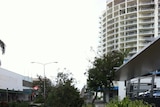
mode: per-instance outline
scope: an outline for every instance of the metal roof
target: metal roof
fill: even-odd
[[[135,55],[126,63],[119,67],[120,68],[116,70],[115,76],[115,80],[121,81],[128,80],[133,78],[138,77],[150,72],[154,71],[158,69],[160,69],[160,37],[159,37],[155,39],[151,44],[147,46],[141,51]]]

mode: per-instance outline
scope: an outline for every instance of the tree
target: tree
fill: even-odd
[[[49,95],[46,102],[47,106],[54,107],[52,106],[57,107],[82,107],[83,101],[80,97],[80,95],[78,89],[76,88],[75,87],[73,83],[74,79],[71,77],[69,78],[70,75],[66,73],[66,74],[61,72],[59,74],[58,72],[57,79],[56,83],[57,83],[52,89],[52,90]]]
[[[2,50],[2,54],[6,53],[5,52],[5,44],[1,39],[0,41],[0,47]],[[0,60],[0,64],[1,66],[1,62]]]
[[[44,78],[41,77],[43,76],[38,76],[37,80],[34,80],[32,85],[34,86],[32,87],[38,87],[37,91],[36,89],[35,92],[37,94],[36,101],[37,102],[41,103],[44,102]],[[49,92],[51,91],[51,86],[52,88],[51,84],[51,80],[47,78],[45,78],[45,93],[47,98]]]
[[[126,54],[122,53],[124,52],[116,51],[111,51],[113,52],[109,52],[108,54],[98,58],[96,57],[93,63],[93,65],[88,71],[88,76],[87,83],[89,90],[94,91],[96,92],[96,94],[93,100],[92,101],[93,104],[97,96],[97,92],[99,91],[103,92],[104,94],[103,93],[104,97],[103,95],[104,102],[106,102],[106,90],[107,88],[109,92],[110,90],[110,88],[113,87],[113,81],[115,73],[115,67],[118,67],[123,64],[124,58]]]
[[[2,54],[6,53],[5,52],[5,44],[1,39],[0,41],[0,46],[2,50]]]

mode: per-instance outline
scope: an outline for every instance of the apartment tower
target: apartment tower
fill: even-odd
[[[106,8],[102,13],[100,17],[100,40],[99,51],[102,55],[114,50],[118,50],[122,51],[129,50],[129,53],[128,58],[132,57],[133,55],[139,51],[144,47],[154,40],[154,38],[160,35],[160,0],[107,0],[106,4]]]

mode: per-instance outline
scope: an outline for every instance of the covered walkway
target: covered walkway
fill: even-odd
[[[116,70],[115,76],[115,80],[118,81],[130,81],[132,79],[143,76],[144,75],[149,74],[151,72],[155,71],[160,70],[160,37],[158,37],[149,45],[141,51],[132,57],[129,61],[125,63]],[[156,107],[158,107],[159,106],[160,98],[154,98],[151,96],[153,96],[154,78],[154,73],[152,77],[152,81],[151,90],[152,90],[150,94],[151,97],[148,98],[130,98],[133,99],[138,99],[146,101],[146,102],[155,104]],[[140,89],[140,78],[139,79],[138,85],[137,96],[138,96]],[[128,86],[126,89],[129,88]]]

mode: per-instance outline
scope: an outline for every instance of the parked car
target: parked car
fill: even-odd
[[[139,93],[139,97],[150,97],[151,90],[151,89],[144,92]],[[158,98],[156,97],[160,97],[160,89],[158,88],[154,88],[153,91],[153,97]]]
[[[160,97],[160,90],[154,90],[153,93],[153,97],[156,97],[154,98]]]

